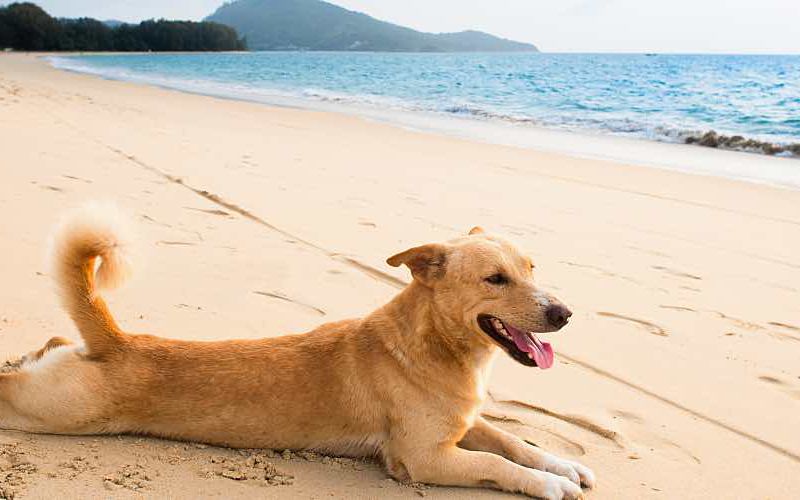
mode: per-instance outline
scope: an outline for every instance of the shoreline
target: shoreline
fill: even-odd
[[[699,145],[642,138],[628,138],[598,131],[561,130],[536,124],[519,124],[485,120],[478,117],[459,117],[423,110],[381,109],[361,103],[344,103],[322,99],[264,93],[239,89],[238,93],[184,82],[166,82],[153,78],[135,76],[127,78],[110,76],[91,69],[59,66],[57,58],[88,54],[41,54],[47,64],[57,69],[109,80],[151,86],[198,95],[255,103],[268,106],[343,114],[421,132],[438,134],[491,144],[518,147],[545,152],[565,154],[577,158],[602,160],[669,170],[696,175],[714,176],[790,189],[800,189],[800,158],[775,156],[750,151],[708,147]],[[126,55],[115,53],[102,53],[106,55]]]
[[[283,108],[210,97],[57,70],[33,55],[0,56],[0,134],[4,139],[0,208],[6,216],[0,230],[7,258],[0,260],[0,352],[8,359],[40,347],[52,336],[78,337],[59,305],[43,262],[49,231],[63,212],[93,199],[116,200],[130,215],[145,262],[135,262],[136,279],[106,299],[124,330],[186,340],[243,339],[306,332],[326,322],[363,316],[389,301],[409,278],[407,271],[386,266],[385,258],[407,248],[460,236],[477,224],[512,239],[536,261],[536,283],[561,297],[575,313],[565,331],[546,335],[558,356],[554,368],[546,371],[527,369],[502,354],[495,363],[483,414],[499,426],[558,455],[593,467],[599,481],[588,499],[741,498],[789,498],[796,493],[796,470],[800,459],[798,342],[800,338],[799,192],[759,184],[484,143],[433,133],[424,133],[348,115]],[[87,437],[40,436],[0,430],[0,450],[16,462],[33,464],[21,471],[0,463],[0,473],[18,473],[17,494],[48,499],[65,490],[82,497],[131,498],[133,487],[151,497],[418,498],[419,492],[388,480],[378,462],[311,462],[290,454],[263,458],[294,478],[293,484],[278,487],[222,476],[228,465],[239,469],[246,457],[235,450],[129,436]],[[425,497],[444,500],[498,498],[490,489],[425,488]]]

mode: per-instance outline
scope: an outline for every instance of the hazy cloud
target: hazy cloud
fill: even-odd
[[[569,15],[585,16],[588,15],[597,15],[608,11],[610,8],[620,0],[579,0],[571,5],[567,5],[564,14]]]

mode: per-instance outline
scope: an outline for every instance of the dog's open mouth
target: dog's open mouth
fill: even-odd
[[[549,343],[540,341],[534,333],[520,330],[494,316],[483,314],[478,317],[479,326],[514,359],[525,366],[536,366],[542,369],[550,368],[554,361],[553,349]]]

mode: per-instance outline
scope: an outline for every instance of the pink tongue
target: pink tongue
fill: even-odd
[[[553,350],[550,344],[546,342],[542,342],[532,334],[527,334],[505,323],[506,330],[511,334],[517,348],[524,352],[531,354],[538,367],[542,369],[548,369],[553,365],[554,359],[554,355]]]

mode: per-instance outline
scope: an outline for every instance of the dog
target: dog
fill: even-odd
[[[389,266],[408,266],[414,280],[391,301],[364,318],[327,323],[308,333],[253,340],[198,342],[124,333],[98,291],[119,285],[130,272],[126,243],[114,211],[94,206],[70,216],[57,233],[52,259],[54,276],[64,307],[82,336],[82,345],[58,336],[25,357],[18,371],[0,374],[0,428],[42,433],[75,435],[134,434],[232,447],[312,450],[345,456],[377,457],[396,480],[451,486],[486,487],[548,499],[577,499],[596,482],[590,468],[549,454],[488,422],[479,415],[493,361],[502,350],[521,365],[549,369],[554,359],[552,347],[537,336],[565,327],[572,312],[556,298],[534,286],[532,261],[508,241],[475,228],[467,235],[445,242],[414,247],[387,259]]]

